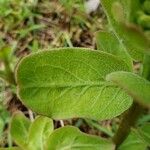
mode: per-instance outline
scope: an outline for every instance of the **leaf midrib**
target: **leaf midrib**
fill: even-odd
[[[20,86],[21,89],[26,89],[31,88],[29,89],[34,88],[49,88],[53,89],[60,88],[70,88],[83,87],[87,86],[91,87],[98,86],[116,86],[111,83],[106,81],[102,81],[100,82],[91,82],[83,83],[79,84],[81,83],[77,84],[52,84],[44,85],[46,84],[38,86],[37,85],[36,83],[34,87],[34,85],[28,86],[24,86],[22,87]]]

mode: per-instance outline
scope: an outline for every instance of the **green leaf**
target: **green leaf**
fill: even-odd
[[[75,117],[91,118],[97,120],[107,119],[112,118],[119,115],[126,110],[131,106],[132,100],[125,92],[113,85],[109,82],[105,81],[105,76],[110,73],[116,71],[123,70],[128,71],[130,70],[126,64],[121,60],[114,56],[109,54],[92,50],[80,48],[63,48],[61,49],[52,49],[49,51],[44,51],[25,57],[20,63],[17,68],[16,73],[16,77],[18,88],[18,95],[24,104],[29,107],[34,111],[41,114],[48,116],[54,119],[63,119]]]
[[[107,75],[106,79],[113,82],[117,85],[125,90],[129,95],[133,97],[135,101],[137,101],[143,105],[147,107],[150,107],[150,82],[147,80],[133,73],[120,71],[119,72],[115,72],[108,75]]]
[[[28,132],[28,131],[30,124],[30,120],[25,117],[21,112],[17,112],[19,113],[16,113],[13,117],[11,121],[11,125],[10,132],[13,139],[17,144],[20,147],[24,150],[25,149],[27,149]]]
[[[139,118],[137,123],[138,125],[142,125],[143,123],[150,122],[150,114],[148,113],[149,114],[144,114]]]
[[[149,44],[150,42],[146,37],[142,31],[142,30],[139,29],[136,25],[128,23],[129,24],[124,24],[120,25],[121,29],[120,27],[121,32],[120,30],[120,36],[122,39],[123,44],[125,45],[129,53],[132,55],[132,53],[130,53],[130,49],[136,52],[141,53],[141,51],[144,55],[144,53],[149,54],[150,54],[150,44]],[[134,59],[134,56],[133,57]]]
[[[140,135],[144,138],[145,142],[147,142],[149,145],[150,147],[150,123],[148,123],[144,124],[141,128],[138,128],[138,131]]]
[[[46,117],[40,116],[38,116],[34,121],[31,126],[29,130],[29,133],[28,144],[31,150],[39,150],[37,149],[41,150],[44,149],[45,143],[45,142],[49,136],[52,132],[54,128],[52,119]]]
[[[143,12],[139,12],[138,20],[138,24],[142,27],[146,29],[150,29],[150,15],[148,15]]]
[[[49,136],[52,132],[54,127],[53,128],[53,123],[52,119],[42,116],[38,116],[33,122],[33,123],[27,118],[25,117],[23,113],[19,112],[21,113],[17,113],[13,116],[11,124],[11,128],[10,132],[13,139],[21,149],[26,150],[33,150],[44,149],[45,145],[45,143],[47,140]]]
[[[150,13],[150,1],[149,0],[145,0],[143,6],[144,11],[148,13],[149,15]]]
[[[27,27],[23,29],[18,30],[17,33],[20,34],[20,38],[25,38],[27,35],[28,34],[33,31],[43,29],[41,28],[45,28],[45,25],[43,24],[35,24],[29,27]]]
[[[148,80],[150,81],[150,56],[146,55],[144,57],[143,63],[142,76]]]
[[[123,143],[118,149],[119,150],[146,150],[150,144],[149,145],[150,141],[150,124],[146,124],[141,127],[137,129],[132,129],[131,132],[127,138]]]
[[[141,0],[131,0],[133,1],[129,0],[124,0],[122,1],[118,1],[121,3],[124,10],[124,13],[126,21],[134,23],[136,23],[137,11],[142,9],[141,4]]]
[[[0,59],[4,61],[6,61],[4,60],[10,61],[11,57],[13,53],[14,49],[9,46],[4,46],[6,47],[2,47],[0,50]]]
[[[115,21],[117,22],[124,23],[126,18],[123,6],[122,5],[119,1],[118,2],[117,0],[113,2],[111,10],[113,16]]]
[[[105,32],[99,31],[98,33],[97,31],[96,37],[97,45],[98,49],[108,53],[110,53],[119,57],[124,60],[131,69],[132,71],[132,60],[130,56],[127,52],[123,44],[121,43],[120,42],[115,35],[111,32]]]
[[[121,10],[124,11],[124,17],[125,16],[124,20],[127,20],[126,11],[124,10],[129,10],[128,9],[127,7],[131,8],[126,4],[132,5],[129,3],[123,3],[125,4],[120,6],[124,8],[122,8],[118,9],[117,7],[121,5],[117,5],[115,4],[120,2],[117,0],[101,0],[101,2],[107,16],[109,22],[112,28],[114,33],[118,38],[124,45],[132,57],[136,60],[142,60],[143,58],[143,53],[150,53],[150,46],[149,41],[145,36],[144,34],[138,27],[131,23],[124,21],[125,22],[118,20],[118,16],[117,19],[115,14],[123,13],[119,11]],[[114,11],[115,9],[115,13]]]
[[[81,150],[114,150],[115,147],[111,142],[98,137],[89,135],[81,132],[78,128],[73,127],[69,126],[65,126],[67,127],[60,128],[55,130],[50,136],[48,140],[47,146],[46,150]]]

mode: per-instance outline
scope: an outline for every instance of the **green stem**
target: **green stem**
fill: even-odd
[[[96,122],[89,119],[84,119],[86,123],[90,126],[95,128],[96,129],[104,133],[110,137],[113,137],[113,133],[106,128],[101,126],[101,125]]]
[[[119,128],[113,138],[113,142],[116,144],[116,148],[118,148],[123,142],[127,137],[130,132],[131,128],[135,126],[136,124],[136,122],[143,111],[143,109],[138,103],[134,102],[128,111],[124,114],[121,122]]]

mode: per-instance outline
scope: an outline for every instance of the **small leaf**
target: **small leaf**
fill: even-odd
[[[127,22],[135,23],[136,22],[137,12],[138,10],[142,9],[141,5],[141,1],[140,3],[141,0],[124,0],[122,1],[118,1],[121,3],[124,10],[125,17]]]
[[[20,112],[21,113],[16,113],[13,117],[11,123],[11,128],[10,132],[13,139],[16,142],[20,149],[27,150],[37,150],[44,149],[45,145],[45,143],[47,140],[49,136],[52,132],[54,127],[53,128],[53,123],[52,119],[42,116],[38,116],[33,122],[33,123],[27,118]]]
[[[132,50],[148,54],[150,54],[150,44],[149,44],[150,42],[146,37],[142,31],[135,25],[130,23],[126,24],[124,24],[120,25],[120,37],[121,37],[123,42],[126,47],[127,47],[127,48],[129,52],[131,48]]]
[[[121,72],[115,72],[110,74],[106,77],[108,81],[112,81],[113,82],[117,85],[125,90],[128,94],[134,98],[134,100],[138,101],[138,102],[147,107],[150,107],[150,82],[147,80],[133,73],[120,71]]]
[[[39,30],[45,27],[45,25],[43,24],[35,24],[29,27],[27,27],[23,29],[18,30],[17,33],[20,34],[20,38],[25,38],[27,35],[28,34],[33,31],[38,30]]]
[[[16,113],[13,117],[11,121],[11,125],[10,132],[13,139],[17,144],[18,146],[19,144],[19,147],[23,148],[23,149],[27,147],[28,134],[28,130],[30,125],[30,120],[25,117],[21,112],[17,112],[19,113]]]
[[[8,46],[4,46],[6,47],[2,47],[0,50],[0,60],[6,61],[4,60],[10,61],[11,55],[12,57],[13,51],[14,49]]]
[[[139,12],[138,21],[137,21],[139,25],[146,29],[150,29],[150,15],[148,15],[143,12]]]
[[[149,113],[147,114],[143,113],[145,114],[142,115],[141,116],[138,120],[137,123],[138,125],[142,125],[143,123],[150,122],[150,114]]]
[[[148,13],[149,15],[150,13],[150,1],[149,0],[145,0],[143,6],[144,11]]]
[[[150,46],[149,41],[141,30],[131,22],[128,22],[127,17],[129,16],[126,16],[126,21],[124,22],[116,21],[115,17],[112,12],[113,4],[117,2],[117,3],[120,1],[116,0],[101,0],[102,4],[103,7],[107,16],[109,22],[113,30],[113,31],[117,36],[120,41],[121,42],[122,42],[132,57],[136,60],[143,60],[143,53],[147,53],[150,54]],[[129,3],[121,3],[124,4],[123,7],[125,14],[127,9],[126,7],[129,7],[128,5],[124,5]],[[116,10],[116,13],[120,13],[119,10]],[[130,6],[130,3],[129,4]]]
[[[146,55],[144,57],[143,63],[142,76],[148,80],[150,81],[150,56]]]
[[[119,150],[146,150],[150,144],[149,145],[150,141],[150,124],[146,124],[141,127],[137,129],[132,129],[131,132],[127,138],[123,143],[118,149]],[[147,138],[148,136],[148,140],[147,142]]]
[[[149,145],[150,147],[150,123],[145,123],[147,124],[142,125],[142,127],[138,128],[138,130],[141,135],[144,139]]]
[[[125,61],[131,70],[132,70],[132,60],[130,56],[127,52],[126,49],[122,43],[120,43],[120,42],[115,35],[111,32],[104,32],[100,31],[98,32],[97,32],[96,36],[97,46],[99,50],[106,51],[108,53],[110,53],[114,55],[119,57]]]
[[[116,22],[120,22],[121,23],[125,22],[125,14],[124,9],[121,3],[117,1],[115,2],[114,2],[112,6],[112,10],[111,10],[113,15]]]
[[[46,150],[63,150],[61,149],[68,150],[114,150],[115,147],[111,142],[98,137],[89,135],[81,132],[80,130],[74,127],[68,126],[61,128],[55,130],[50,136],[48,140],[47,146]]]
[[[28,142],[30,149],[35,150],[42,149],[40,150],[44,149],[45,142],[49,136],[52,132],[54,128],[52,119],[46,117],[40,116],[38,116],[34,121],[31,126],[29,130],[29,137]]]
[[[18,88],[18,94],[23,103],[32,109],[36,112],[50,117],[54,119],[63,119],[75,117],[90,118],[97,120],[104,119],[112,118],[119,115],[126,110],[131,106],[132,100],[125,92],[113,85],[109,82],[105,81],[105,76],[111,72],[124,70],[125,71],[130,71],[129,67],[121,60],[114,56],[106,53],[80,48],[64,48],[56,50],[52,49],[49,51],[43,51],[26,57],[22,60],[18,66],[16,73],[17,82]]]

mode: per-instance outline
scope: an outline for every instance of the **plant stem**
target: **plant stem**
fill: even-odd
[[[118,148],[123,142],[127,137],[130,132],[131,128],[135,126],[136,125],[136,121],[137,121],[140,115],[143,111],[143,109],[138,103],[134,102],[133,103],[131,107],[130,107],[128,111],[124,112],[126,113],[124,114],[121,122],[119,128],[113,138],[113,142],[116,144],[116,148]]]
[[[110,137],[113,137],[113,133],[106,128],[101,126],[101,125],[96,122],[89,119],[85,119],[85,121],[87,124],[93,128],[93,127],[98,130],[104,133]]]

